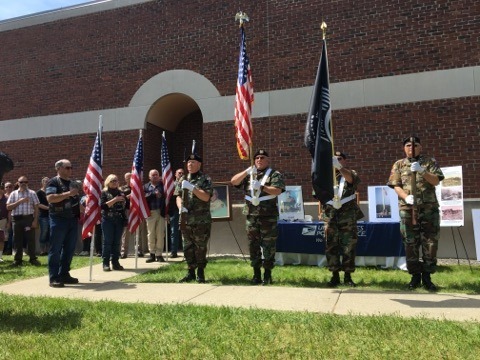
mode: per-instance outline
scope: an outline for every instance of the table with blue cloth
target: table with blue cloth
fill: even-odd
[[[285,221],[281,219],[278,223],[279,235],[277,241],[276,265],[298,264],[326,266],[324,222]],[[356,260],[356,266],[377,266],[385,268],[395,268],[406,270],[406,264],[404,247],[402,241],[398,222],[387,223],[357,222],[358,238]]]

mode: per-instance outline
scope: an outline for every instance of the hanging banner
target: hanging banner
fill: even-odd
[[[462,166],[455,166],[453,167],[446,167],[441,169],[445,177],[436,188],[436,193],[440,206],[440,226],[444,227],[453,226],[457,227],[460,226],[464,226],[464,215],[463,192],[463,179]]]

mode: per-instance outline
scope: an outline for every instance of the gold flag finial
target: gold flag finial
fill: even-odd
[[[235,21],[239,21],[240,25],[238,26],[242,27],[244,23],[249,21],[249,17],[248,16],[245,12],[239,11],[235,16]]]
[[[323,39],[327,38],[326,37],[326,33],[327,25],[323,20],[321,26],[321,27],[323,34]]]

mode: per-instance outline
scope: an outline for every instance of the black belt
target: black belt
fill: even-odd
[[[30,215],[13,215],[13,219],[16,220],[20,220],[24,218],[31,217],[33,217],[33,214],[28,214]]]

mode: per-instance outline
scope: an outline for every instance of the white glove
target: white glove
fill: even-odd
[[[190,181],[184,180],[182,182],[182,189],[186,189],[190,191],[193,191],[195,187],[194,186],[194,185],[189,182]]]
[[[257,170],[255,166],[251,166],[245,170],[247,173],[247,175],[251,175],[256,174]]]
[[[405,202],[410,205],[413,205],[414,203],[414,197],[413,195],[409,195],[405,198]]]
[[[182,206],[181,211],[181,213],[188,213],[188,209]]]
[[[333,167],[334,167],[339,170],[343,167],[340,163],[337,157],[332,157],[332,163]]]
[[[423,174],[425,172],[425,168],[421,166],[418,162],[412,162],[410,170],[413,172],[417,172],[421,174]]]
[[[261,187],[261,182],[257,180],[253,180],[251,184],[253,190],[259,190]]]

